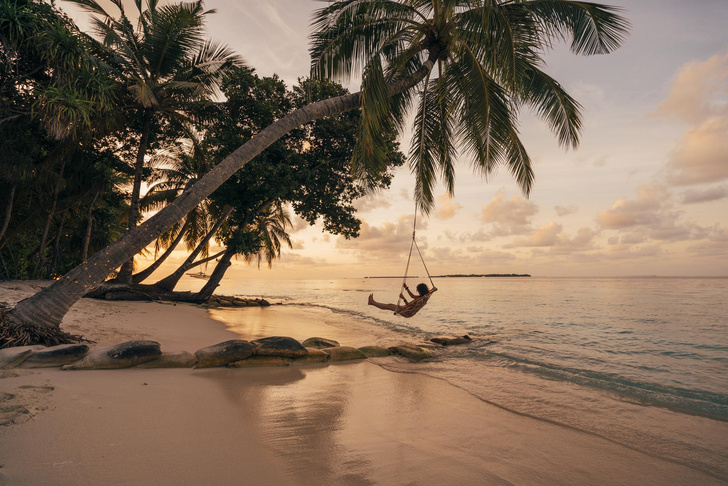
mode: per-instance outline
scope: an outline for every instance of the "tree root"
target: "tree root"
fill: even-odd
[[[47,327],[29,326],[8,322],[3,318],[9,309],[0,305],[0,349],[20,346],[37,345],[52,346],[62,344],[71,344],[83,342],[93,343],[94,342],[80,336],[67,333],[56,327]]]

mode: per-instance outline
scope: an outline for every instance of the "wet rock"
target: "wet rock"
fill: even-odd
[[[192,353],[185,351],[173,351],[171,352],[163,352],[159,358],[143,363],[137,366],[139,368],[192,368],[197,362],[197,358]]]
[[[230,340],[198,350],[195,354],[198,361],[194,368],[220,367],[228,364],[248,358],[254,354],[255,345],[245,340]]]
[[[35,352],[19,365],[22,368],[34,368],[57,367],[72,363],[86,356],[90,350],[89,346],[85,344],[67,344],[44,348]]]
[[[363,352],[356,348],[347,346],[339,346],[335,347],[329,347],[322,350],[330,355],[330,361],[334,362],[339,361],[344,361],[362,359],[366,359],[367,357]]]
[[[324,351],[320,349],[314,348],[306,348],[308,352],[307,355],[296,359],[294,363],[323,363],[328,362],[330,358],[329,354]]]
[[[472,342],[472,338],[467,335],[455,337],[456,336],[447,336],[443,335],[441,336],[437,336],[429,340],[432,342],[443,345],[443,346],[454,345],[468,344]]]
[[[296,340],[289,337],[273,336],[255,340],[251,342],[256,346],[255,351],[255,355],[260,356],[277,356],[291,358],[297,358],[308,355],[308,352],[304,346]]]
[[[357,348],[368,357],[382,357],[389,356],[393,353],[387,348],[379,346],[365,346]]]
[[[138,341],[131,341],[108,347],[99,348],[95,348],[81,360],[67,365],[63,366],[63,370],[114,369],[129,368],[157,358],[162,355],[160,343],[154,341],[140,340]]]
[[[325,338],[317,337],[311,337],[302,342],[303,346],[310,348],[316,348],[320,349],[341,346],[337,341]]]
[[[40,345],[34,345],[32,346],[25,346],[0,349],[0,369],[8,369],[16,367],[31,356],[37,350],[45,349],[45,347]]]
[[[434,357],[434,353],[430,351],[418,346],[408,345],[401,345],[388,348],[395,354],[402,356],[413,362],[416,362]]]
[[[288,366],[293,363],[293,359],[280,356],[261,356],[255,355],[245,359],[228,364],[229,367],[242,368],[259,367],[282,366]]]

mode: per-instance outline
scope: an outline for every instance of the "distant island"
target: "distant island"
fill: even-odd
[[[453,274],[449,275],[435,275],[431,278],[480,278],[503,277],[531,277],[531,274]],[[365,276],[364,279],[400,279],[404,278],[404,276]],[[421,278],[418,276],[409,276],[406,278]]]
[[[450,275],[438,275],[432,277],[434,278],[475,278],[506,277],[531,277],[531,274],[454,274]]]

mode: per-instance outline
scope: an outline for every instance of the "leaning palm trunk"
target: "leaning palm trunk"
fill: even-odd
[[[155,271],[159,268],[164,261],[168,258],[183,238],[189,225],[189,221],[187,220],[173,241],[159,258],[144,270],[132,275],[132,283],[139,284],[151,275]]]
[[[216,266],[207,282],[199,292],[193,296],[193,299],[199,302],[205,302],[211,297],[216,289],[219,285],[227,270],[231,265],[231,260],[235,253],[234,248],[228,247],[223,254]]]
[[[173,273],[154,284],[160,288],[167,291],[172,291],[186,271],[193,267],[194,261],[217,232],[233,211],[233,207],[228,206],[215,224],[203,239],[180,267]]]
[[[57,328],[70,307],[86,293],[107,277],[109,273],[122,264],[163,233],[198,205],[231,176],[264,150],[291,130],[317,119],[346,112],[359,107],[361,93],[357,92],[313,103],[294,111],[267,127],[227,157],[167,207],[111,245],[92,256],[89,260],[73,269],[52,285],[35,295],[20,302],[6,314],[5,321],[20,327]],[[389,95],[395,95],[413,87],[423,80],[432,69],[439,54],[431,53],[427,61],[412,75],[392,82],[388,87]]]

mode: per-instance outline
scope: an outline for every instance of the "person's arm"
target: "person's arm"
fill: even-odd
[[[408,286],[405,284],[404,283],[404,288],[409,294],[412,299],[414,299],[418,297],[418,295],[413,294],[410,290]]]

